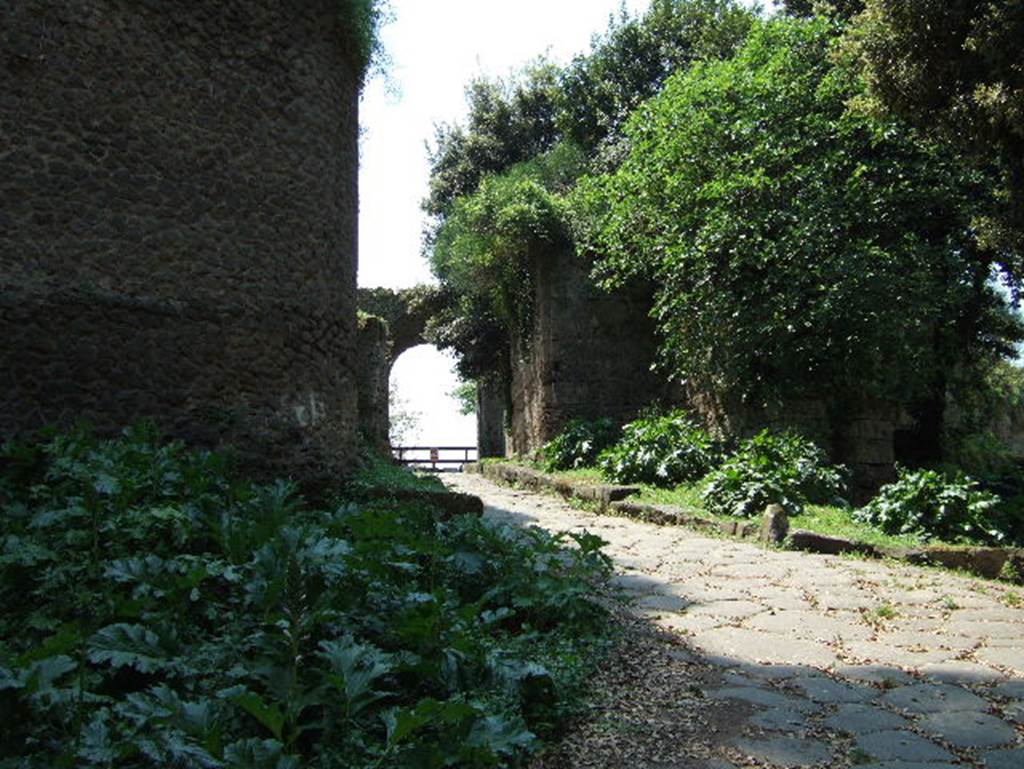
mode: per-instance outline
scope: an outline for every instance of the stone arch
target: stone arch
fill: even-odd
[[[389,383],[393,365],[403,353],[417,346],[434,344],[427,331],[430,319],[443,307],[444,298],[440,290],[434,286],[420,285],[408,289],[360,288],[358,294],[359,321],[357,378],[359,397],[358,405],[360,428],[364,436],[378,451],[389,452]],[[477,428],[480,456],[503,456],[505,452],[504,425],[505,399],[502,389],[484,381],[477,388]]]

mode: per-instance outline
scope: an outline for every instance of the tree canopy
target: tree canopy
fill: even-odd
[[[1024,1],[978,2],[974,0],[866,0],[864,12],[857,17],[847,33],[846,52],[859,65],[868,85],[870,106],[936,132],[971,151],[982,163],[997,157],[1002,163],[1004,196],[990,217],[988,236],[995,242],[1020,249],[1024,243],[1024,42]]]
[[[847,103],[858,93],[859,82],[830,57],[837,26],[820,18],[814,21],[780,20],[758,25],[734,59],[699,64],[670,78],[662,92],[641,107],[625,126],[631,152],[616,172],[583,180],[576,194],[580,247],[598,258],[597,276],[607,288],[642,275],[659,286],[653,313],[661,330],[663,359],[669,370],[701,388],[758,397],[827,392],[857,398],[888,398],[904,402],[927,388],[937,367],[950,365],[994,341],[985,320],[1000,313],[1000,301],[987,282],[1001,254],[983,248],[971,227],[974,216],[991,197],[992,179],[981,169],[964,164],[954,152],[897,120],[881,120],[848,112]]]

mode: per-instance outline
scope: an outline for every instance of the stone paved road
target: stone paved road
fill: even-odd
[[[733,762],[714,761],[705,766],[856,766],[860,769],[947,769],[953,765],[985,769],[1024,769],[1024,606],[1010,587],[919,567],[765,549],[752,544],[703,536],[685,529],[663,527],[574,509],[554,497],[497,486],[479,475],[448,475],[451,487],[482,497],[489,517],[521,525],[538,525],[550,530],[588,530],[606,539],[618,572],[617,582],[636,597],[636,610],[660,626],[685,637],[687,646],[721,673],[707,697],[744,704],[749,715],[729,739],[726,754]]]

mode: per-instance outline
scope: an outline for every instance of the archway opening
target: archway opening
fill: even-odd
[[[477,428],[475,414],[462,414],[461,403],[453,394],[461,382],[456,374],[454,356],[425,344],[416,346],[402,353],[392,367],[389,385],[390,399],[391,443],[396,448],[404,446],[433,447],[475,447],[477,443]]]

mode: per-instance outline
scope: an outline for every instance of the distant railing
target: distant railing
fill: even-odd
[[[463,465],[477,460],[477,454],[478,450],[476,446],[398,446],[392,448],[395,459],[402,464],[424,470],[435,472],[457,472],[462,470]]]

